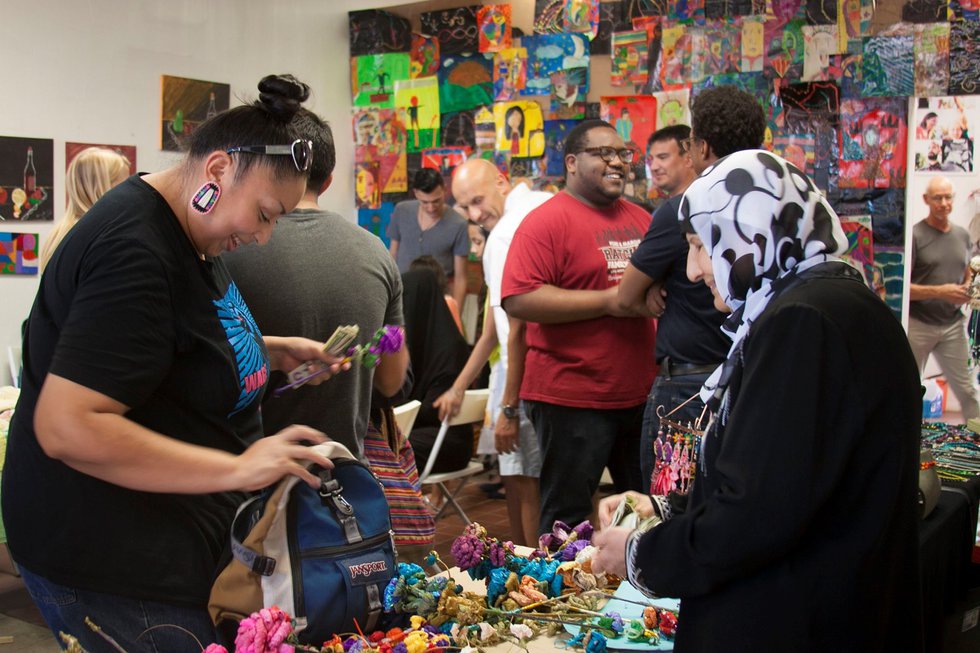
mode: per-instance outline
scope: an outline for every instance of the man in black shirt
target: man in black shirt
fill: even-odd
[[[647,402],[642,430],[640,465],[645,489],[654,489],[656,462],[653,450],[661,415],[672,412],[670,420],[693,424],[703,412],[704,404],[697,395],[703,383],[726,356],[731,341],[719,330],[726,316],[715,308],[710,290],[702,282],[692,283],[686,274],[688,246],[678,227],[677,212],[683,193],[694,178],[720,158],[736,151],[761,148],[766,124],[763,110],[753,96],[730,86],[702,90],[692,106],[692,127],[678,126],[664,128],[651,135],[647,146],[649,163],[654,182],[671,197],[654,214],[649,230],[633,255],[619,288],[619,305],[636,310],[646,308],[646,313],[659,319],[655,354],[659,369]]]

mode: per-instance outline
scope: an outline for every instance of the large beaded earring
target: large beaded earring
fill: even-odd
[[[203,184],[192,198],[190,204],[193,210],[203,215],[210,213],[213,209],[221,194],[221,188],[215,181],[208,181]]]

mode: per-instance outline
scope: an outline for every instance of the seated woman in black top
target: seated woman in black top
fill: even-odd
[[[406,400],[418,399],[422,405],[409,437],[420,473],[425,467],[440,426],[438,412],[433,406],[433,402],[450,387],[464,366],[468,356],[468,346],[456,326],[434,273],[427,269],[416,269],[403,273],[403,301],[406,337],[415,382]],[[432,471],[437,472],[453,471],[465,467],[473,454],[474,430],[471,424],[450,427]]]

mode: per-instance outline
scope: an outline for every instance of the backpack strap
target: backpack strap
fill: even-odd
[[[319,493],[322,504],[331,509],[344,531],[345,538],[348,544],[361,542],[363,538],[360,532],[353,507],[342,496],[343,488],[337,479],[333,478],[332,470],[321,468],[318,472],[321,482]]]
[[[234,558],[238,560],[253,572],[262,576],[271,576],[274,572],[276,565],[276,559],[262,555],[243,544],[238,534],[244,516],[253,514],[248,509],[262,499],[262,495],[257,495],[240,504],[233,521],[231,531],[231,547]]]

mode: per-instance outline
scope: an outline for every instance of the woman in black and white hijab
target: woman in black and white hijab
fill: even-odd
[[[836,258],[847,246],[838,218],[806,175],[778,156],[755,150],[735,153],[716,162],[689,187],[681,204],[680,221],[689,243],[688,276],[711,287],[718,308],[732,312],[723,329],[734,339],[728,358],[702,390],[713,415],[702,439],[696,476],[685,512],[671,516],[661,503],[655,511],[664,521],[644,534],[610,527],[597,536],[593,567],[620,574],[648,593],[682,599],[676,651],[857,651],[918,650],[921,638],[917,576],[917,473],[921,395],[917,369],[900,323],[865,285],[858,271]],[[605,527],[621,497],[609,497],[599,509]],[[655,512],[651,500],[634,496],[644,514]]]

